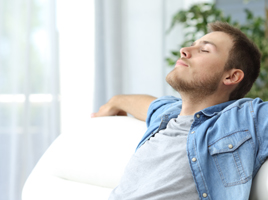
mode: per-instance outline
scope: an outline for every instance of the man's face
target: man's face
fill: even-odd
[[[233,43],[231,37],[225,33],[221,32],[213,32],[204,36],[196,41],[189,47],[182,48],[180,51],[182,57],[177,62],[174,69],[167,75],[166,80],[173,88],[179,92],[193,93],[195,95],[209,95],[214,93],[217,89],[223,77],[224,69],[225,64],[228,59],[229,51],[231,50]]]

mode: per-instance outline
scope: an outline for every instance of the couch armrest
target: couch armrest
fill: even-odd
[[[267,200],[268,198],[268,161],[265,161],[264,163],[259,170],[253,181],[252,185],[251,192],[249,200]]]

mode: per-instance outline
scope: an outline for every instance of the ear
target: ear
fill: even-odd
[[[244,72],[242,70],[238,69],[232,69],[228,71],[223,81],[223,83],[227,86],[235,85],[239,83],[243,80],[244,76]]]

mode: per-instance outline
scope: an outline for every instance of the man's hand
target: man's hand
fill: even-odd
[[[132,115],[136,118],[145,121],[147,115],[147,111],[151,102],[157,98],[147,95],[117,95],[110,99],[105,105],[101,106],[98,112],[91,115],[91,117],[112,116],[118,115],[121,116],[126,116],[127,114],[128,113]]]
[[[114,97],[110,99],[107,103],[100,107],[99,111],[97,113],[93,113],[91,116],[91,117],[95,117],[110,116],[117,116],[115,115],[122,116],[127,116],[127,112],[123,111],[124,110],[119,109],[118,104],[120,100],[120,96],[114,96]]]

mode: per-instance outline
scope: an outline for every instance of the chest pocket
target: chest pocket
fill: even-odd
[[[244,183],[252,179],[254,156],[254,146],[251,135],[248,130],[241,130],[243,131],[238,131],[230,134],[216,141],[209,145],[209,152],[213,159],[222,181],[225,187],[237,185]]]

